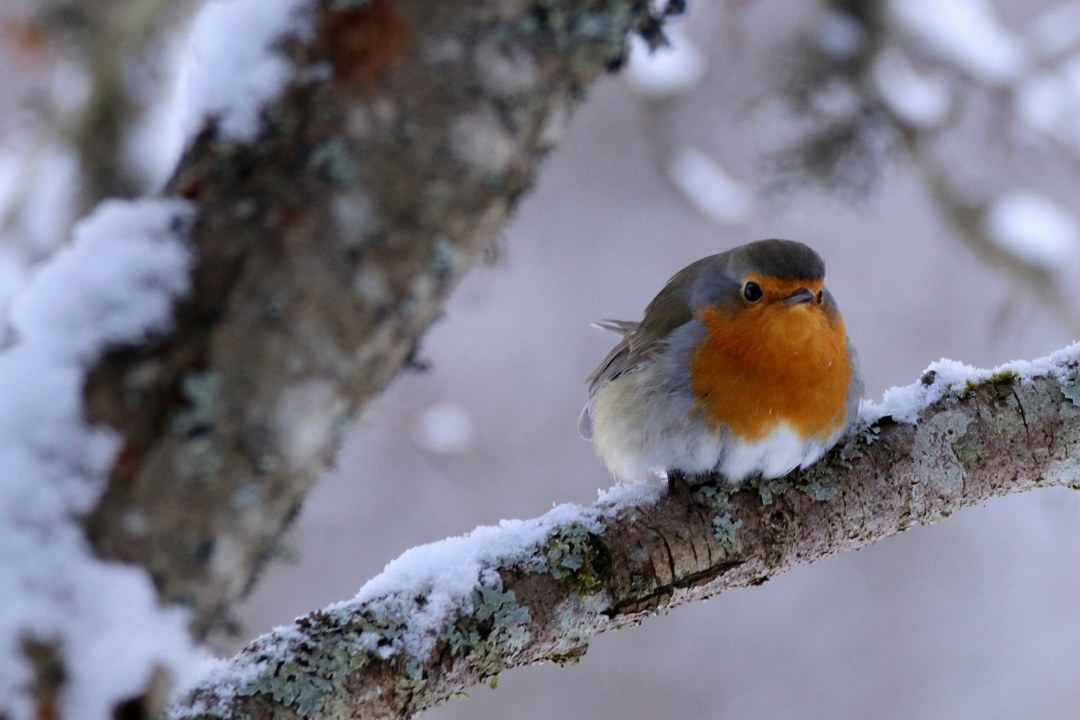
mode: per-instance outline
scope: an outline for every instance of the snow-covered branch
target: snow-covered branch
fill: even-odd
[[[356,598],[311,614],[254,641],[232,661],[214,666],[192,696],[172,708],[170,718],[367,718],[408,717],[506,669],[543,660],[562,662],[580,657],[595,634],[641,621],[648,614],[736,587],[762,583],[784,570],[842,551],[857,549],[918,524],[937,522],[964,507],[1036,487],[1080,487],[1080,343],[1047,358],[979,371],[946,360],[931,366],[916,384],[888,391],[882,404],[863,407],[861,428],[819,464],[783,479],[732,488],[674,482],[667,488],[641,486],[611,490],[591,507],[560,506],[535,521],[511,521],[409,551],[361,589]]]
[[[622,60],[628,33],[658,34],[661,12],[638,0],[533,4],[320,0],[209,2],[195,22],[190,61],[182,76],[188,145],[162,199],[112,205],[83,226],[83,237],[44,271],[14,308],[13,343],[0,366],[7,407],[3,450],[5,533],[0,545],[0,582],[21,601],[0,610],[0,717],[93,717],[153,711],[155,681],[181,671],[191,651],[180,610],[157,610],[157,601],[186,606],[196,639],[222,619],[269,555],[314,479],[328,465],[347,420],[405,364],[452,288],[500,230],[586,85]],[[148,0],[144,20],[164,6]]]
[[[89,420],[118,429],[124,444],[102,501],[88,519],[89,533],[99,552],[148,566],[166,598],[192,604],[201,630],[216,621],[247,585],[317,474],[328,464],[348,419],[405,364],[446,296],[504,223],[581,88],[622,56],[626,34],[649,20],[649,11],[634,2],[571,4],[540,13],[499,3],[463,6],[422,2],[316,3],[294,0],[270,8],[254,0],[211,4],[196,22],[194,44],[205,67],[187,80],[189,106],[213,118],[188,149],[168,190],[192,201],[200,216],[191,240],[196,258],[190,300],[178,309],[173,332],[152,346],[114,348],[90,375],[86,393]],[[142,522],[124,522],[135,507]]]

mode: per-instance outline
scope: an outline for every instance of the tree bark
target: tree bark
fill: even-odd
[[[230,140],[211,122],[188,149],[167,191],[193,201],[199,217],[191,242],[197,257],[190,298],[176,310],[172,332],[143,345],[114,348],[90,374],[84,390],[87,420],[116,428],[124,443],[102,500],[85,527],[101,556],[139,564],[150,571],[164,600],[192,606],[197,636],[224,619],[230,603],[245,591],[311,484],[331,459],[346,422],[408,362],[421,336],[458,280],[493,240],[556,138],[562,120],[595,77],[622,60],[629,31],[655,32],[659,21],[645,0],[435,3],[424,0],[321,1],[311,3],[311,31],[282,39],[281,48],[293,65],[293,78],[282,96],[262,109],[259,136],[250,144]]]
[[[563,662],[582,656],[592,635],[642,621],[649,614],[737,587],[760,584],[782,571],[838,552],[857,549],[918,524],[938,522],[958,510],[1002,495],[1048,486],[1080,487],[1080,344],[1057,355],[1052,369],[1025,379],[1010,369],[986,374],[953,388],[930,371],[914,389],[934,400],[921,409],[917,424],[903,424],[886,415],[866,425],[819,463],[780,480],[751,482],[737,488],[714,484],[688,485],[683,477],[645,498],[631,494],[574,510],[560,507],[534,522],[540,539],[515,546],[521,527],[483,528],[473,534],[485,548],[468,550],[469,538],[444,541],[397,562],[410,566],[409,582],[376,580],[378,592],[362,590],[357,600],[310,614],[293,625],[256,639],[227,666],[171,711],[170,718],[406,718],[508,668],[543,660]],[[456,542],[477,561],[470,588],[447,591],[443,568],[417,558],[453,556]]]

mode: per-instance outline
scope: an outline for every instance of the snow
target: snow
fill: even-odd
[[[1053,376],[1063,381],[1072,371],[1068,368],[1080,362],[1080,341],[1042,358],[1014,361],[989,369],[980,369],[949,359],[943,359],[931,364],[922,374],[922,378],[933,380],[929,382],[918,381],[909,385],[890,388],[885,392],[881,403],[863,399],[860,409],[859,421],[867,426],[885,417],[891,417],[898,422],[916,424],[923,409],[945,397],[964,393],[969,383],[982,383],[998,373],[1015,372],[1020,383],[1038,377]]]
[[[478,583],[493,581],[493,568],[516,558],[526,559],[556,530],[576,523],[591,531],[599,531],[601,517],[615,514],[624,507],[654,501],[662,495],[660,486],[641,485],[630,488],[614,488],[601,494],[601,501],[591,507],[568,504],[558,505],[541,517],[529,520],[503,520],[496,526],[482,526],[465,535],[413,548],[388,564],[382,573],[366,583],[352,600],[329,607],[327,611],[343,611],[366,604],[396,617],[408,617],[411,623],[394,650],[404,651],[415,657],[424,657],[432,648],[437,632],[448,615],[467,603]],[[423,608],[418,607],[414,599],[421,596],[425,598]]]
[[[472,112],[463,113],[452,122],[449,133],[449,145],[455,156],[463,163],[478,172],[497,176],[507,171],[515,161],[517,150],[515,138],[506,128],[502,120],[494,110],[485,109]]]
[[[162,188],[175,169],[184,147],[185,137],[180,121],[186,110],[181,103],[180,79],[183,55],[188,48],[186,37],[165,37],[154,61],[154,75],[161,84],[152,84],[144,80],[145,87],[139,88],[139,98],[145,108],[141,115],[128,129],[122,149],[124,165],[138,176],[145,186],[156,191]]]
[[[1074,57],[1055,70],[1038,73],[1022,83],[1017,92],[1017,107],[1019,116],[1031,129],[1055,142],[1071,145],[1075,149],[1080,149],[1080,57]]]
[[[472,447],[475,434],[472,418],[466,409],[454,403],[439,403],[424,409],[417,421],[414,435],[417,443],[422,447],[434,453],[445,454],[461,453]]]
[[[696,45],[683,33],[678,25],[668,22],[664,30],[669,42],[668,46],[651,50],[646,42],[636,35],[631,38],[630,61],[625,73],[625,77],[631,88],[643,96],[651,98],[665,98],[684,93],[698,85],[703,78],[706,70],[706,58]]]
[[[1027,52],[1021,40],[1001,24],[990,3],[985,0],[892,0],[889,9],[911,37],[923,45],[927,51],[952,64],[975,79],[993,85],[1008,84],[1020,76],[1028,64]]]
[[[107,718],[115,704],[142,689],[156,665],[180,670],[192,655],[184,611],[159,607],[151,578],[142,569],[97,559],[77,518],[94,506],[118,446],[113,432],[83,424],[82,390],[86,370],[110,343],[141,338],[167,324],[175,298],[187,291],[190,256],[180,235],[191,214],[181,201],[147,200],[137,202],[108,202],[77,226],[72,244],[38,272],[11,308],[14,342],[0,357],[0,464],[5,474],[0,483],[0,583],[5,592],[0,607],[0,673],[0,715],[16,718],[32,717],[31,697],[25,685],[30,675],[20,647],[25,636],[62,646],[65,662],[64,717]]]
[[[67,237],[73,214],[78,178],[78,158],[73,148],[65,143],[45,145],[36,137],[19,134],[6,142],[0,152],[0,220],[5,221],[2,242],[20,253],[26,262],[48,255]]]
[[[481,526],[467,534],[412,548],[393,561],[378,575],[366,583],[353,599],[324,607],[322,614],[352,615],[363,610],[408,622],[404,632],[385,646],[369,633],[360,636],[359,645],[387,659],[402,652],[421,659],[430,652],[446,619],[460,609],[468,607],[479,584],[498,582],[494,567],[528,560],[552,533],[576,524],[592,532],[601,531],[600,519],[616,514],[624,508],[657,502],[666,492],[664,485],[643,483],[631,485],[619,485],[600,491],[598,502],[589,507],[571,504],[558,505],[543,516],[529,520],[503,520],[496,526]],[[198,700],[190,705],[174,704],[167,715],[173,719],[201,717],[201,713],[213,714],[226,708],[229,700],[249,687],[262,673],[280,661],[289,661],[287,645],[307,639],[296,625],[278,627],[249,644],[259,652],[245,654],[234,660],[204,660],[195,669],[193,680],[184,690],[200,690]]]
[[[303,16],[312,4],[311,0],[282,0],[268,3],[263,0],[210,0],[203,5],[194,22],[190,48],[181,69],[179,106],[184,114],[181,125],[185,136],[192,137],[198,133],[208,117],[217,118],[222,135],[241,141],[252,141],[258,133],[260,111],[265,104],[278,96],[285,87],[290,75],[290,66],[286,58],[275,50],[276,43],[287,34],[308,34],[310,20]]]
[[[428,656],[446,619],[460,609],[468,607],[479,584],[497,584],[496,566],[526,559],[555,531],[577,523],[592,531],[600,531],[599,519],[629,505],[654,500],[660,496],[660,487],[646,485],[633,488],[615,488],[592,508],[570,504],[558,505],[543,516],[530,520],[503,520],[496,526],[482,526],[465,535],[412,548],[388,564],[381,573],[366,583],[353,599],[328,606],[320,612],[326,614],[349,615],[362,610],[408,622],[402,634],[393,636],[389,645],[378,645],[368,632],[360,636],[360,644],[387,659],[402,652],[419,659]],[[199,699],[191,706],[173,705],[168,715],[174,719],[194,717],[226,707],[230,699],[242,692],[266,670],[280,660],[287,661],[288,643],[306,641],[298,626],[282,626],[253,641],[250,646],[258,648],[258,654],[245,654],[235,661],[205,660],[198,669],[201,676],[186,689],[199,690]]]
[[[952,97],[948,83],[943,78],[935,78],[918,73],[907,58],[897,49],[890,48],[881,52],[873,68],[873,77],[883,98],[895,114],[908,123],[919,126],[939,126],[946,120],[952,105]]]
[[[425,657],[435,642],[435,634],[449,614],[467,602],[479,582],[491,581],[490,572],[499,562],[517,556],[525,557],[554,530],[577,522],[593,530],[599,530],[596,511],[578,505],[564,504],[533,520],[503,520],[496,526],[482,526],[465,535],[412,548],[387,565],[384,571],[366,583],[352,600],[326,609],[332,611],[368,604],[396,617],[410,617],[410,625],[402,639],[401,649],[415,657]],[[421,609],[416,607],[415,598],[423,596],[426,602]]]
[[[999,199],[991,207],[987,215],[987,225],[990,236],[999,246],[1031,264],[1050,271],[1055,271],[1074,262],[1080,254],[1080,227],[1075,216],[1044,196],[1029,192],[1015,192]]]
[[[753,200],[751,192],[727,173],[707,154],[695,147],[683,147],[676,152],[669,163],[668,172],[670,179],[697,211],[710,221],[725,224],[737,224],[744,221],[752,210]]]
[[[282,449],[291,469],[296,472],[308,471],[319,466],[326,448],[333,443],[332,439],[340,429],[348,411],[348,407],[339,390],[331,381],[312,377],[285,389],[277,405],[275,420],[277,436],[283,439]]]

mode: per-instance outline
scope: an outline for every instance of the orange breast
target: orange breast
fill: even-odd
[[[692,386],[707,414],[746,441],[761,440],[784,421],[801,436],[825,439],[844,422],[844,407],[852,372],[847,350],[845,328],[839,316],[830,320],[821,307],[811,303],[793,306],[782,303],[765,303],[729,313],[711,306],[698,314],[707,330],[705,339],[691,357]]]

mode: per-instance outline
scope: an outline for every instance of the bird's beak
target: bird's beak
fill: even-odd
[[[791,305],[808,303],[813,301],[815,297],[814,293],[805,288],[800,288],[784,299],[787,303]]]

